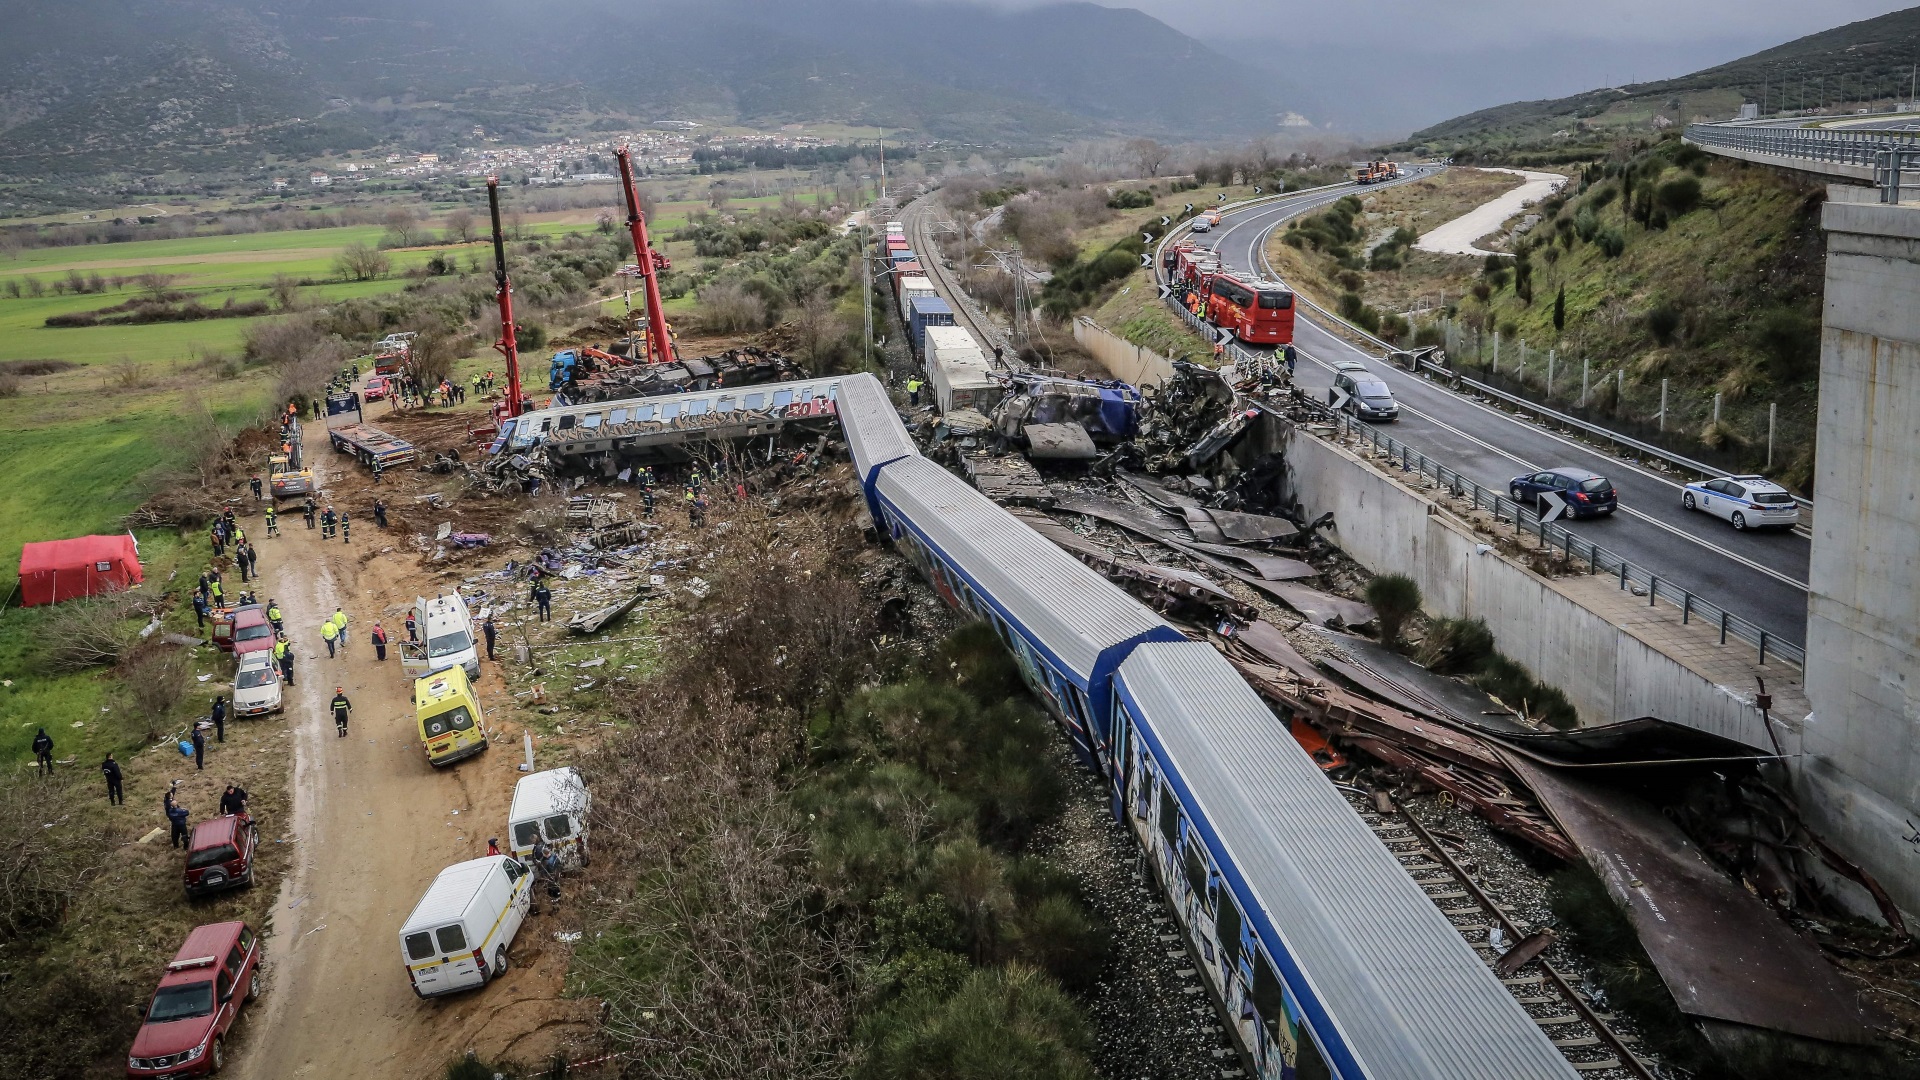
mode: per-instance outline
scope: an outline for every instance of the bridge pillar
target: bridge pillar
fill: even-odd
[[[1828,242],[1820,368],[1814,513],[1810,576],[1805,689],[1812,709],[1803,726],[1799,777],[1806,814],[1834,845],[1873,873],[1906,912],[1920,912],[1920,842],[1913,839],[1920,816],[1920,206],[1882,205],[1873,190],[1835,185],[1822,215]]]

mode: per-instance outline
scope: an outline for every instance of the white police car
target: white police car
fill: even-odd
[[[1685,485],[1681,504],[1688,510],[1701,510],[1726,519],[1737,529],[1769,527],[1793,528],[1800,520],[1799,507],[1790,493],[1780,486],[1759,475],[1735,475]]]

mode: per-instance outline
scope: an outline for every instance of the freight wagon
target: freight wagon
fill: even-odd
[[[953,310],[945,301],[937,297],[920,297],[910,301],[908,320],[913,349],[916,355],[922,355],[925,347],[925,327],[930,326],[953,326],[956,322]]]
[[[985,414],[990,412],[1003,393],[1002,385],[992,378],[990,361],[973,334],[960,326],[936,326],[926,327],[926,366],[938,409],[943,415],[969,409]]]

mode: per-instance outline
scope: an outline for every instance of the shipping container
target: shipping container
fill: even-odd
[[[895,277],[896,298],[903,311],[910,314],[909,306],[914,299],[937,296],[937,292],[929,279],[923,276],[909,275],[903,271]]]
[[[928,325],[947,326],[955,325],[955,318],[952,308],[943,300],[936,297],[919,297],[909,303],[909,327],[915,354],[919,355],[924,347],[924,331]]]
[[[990,411],[1000,398],[1002,391],[1001,385],[990,377],[991,363],[988,354],[971,332],[958,326],[930,325],[925,330],[926,366],[940,413],[946,414],[962,409],[972,409],[984,414]]]

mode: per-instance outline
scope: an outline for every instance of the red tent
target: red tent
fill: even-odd
[[[62,540],[28,543],[23,546],[19,575],[23,606],[35,606],[126,589],[143,582],[143,575],[135,543],[130,534],[88,536]]]

